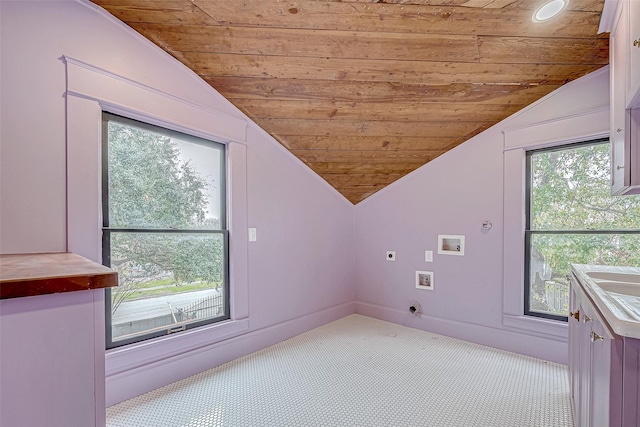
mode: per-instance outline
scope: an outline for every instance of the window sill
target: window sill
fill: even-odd
[[[226,321],[172,335],[165,336],[106,351],[105,372],[107,377],[173,357],[181,355],[200,348],[208,346],[240,334],[248,330],[249,326],[249,318]]]
[[[568,325],[566,322],[521,315],[511,315],[503,314],[503,325],[540,336],[541,336],[559,341],[567,341],[568,335]]]

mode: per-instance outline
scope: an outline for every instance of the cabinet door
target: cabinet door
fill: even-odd
[[[569,326],[569,364],[570,378],[574,420],[576,427],[580,425],[581,404],[580,399],[580,378],[581,373],[580,368],[580,314],[579,295],[580,291],[573,275],[571,279],[570,306]]]
[[[579,339],[580,361],[580,408],[578,418],[576,425],[587,427],[594,425],[591,421],[592,383],[593,370],[592,367],[592,346],[590,341],[591,323],[593,322],[594,314],[589,303],[583,301],[583,305],[580,306],[581,318],[581,322]]]
[[[628,159],[626,163],[629,170],[629,177],[630,189],[624,193],[627,194],[640,194],[640,106],[626,111],[626,123],[625,127],[629,131],[624,133],[629,142],[628,151],[626,155]]]
[[[622,423],[623,427],[640,425],[640,340],[631,338],[624,338],[624,352],[623,371],[624,375],[623,386],[623,411],[622,409],[623,417]]]
[[[640,106],[640,16],[640,1],[636,0],[628,0],[628,18],[629,32],[627,44],[628,48],[627,92],[627,102],[628,106]]]
[[[622,339],[616,339],[598,319],[593,318],[589,339],[591,345],[590,378],[590,403],[589,426],[620,426],[622,411]]]
[[[627,155],[630,147],[630,139],[626,136],[628,132],[626,125],[626,80],[628,45],[628,4],[623,0],[618,6],[617,17],[610,35],[610,85],[611,89],[610,96],[611,113],[610,132],[611,154],[611,176],[612,182],[611,193],[615,195],[623,194],[630,184],[629,159]]]

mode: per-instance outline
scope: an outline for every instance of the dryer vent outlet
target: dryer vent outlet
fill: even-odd
[[[409,307],[409,312],[412,314],[417,316],[418,315],[422,314],[422,310],[421,305],[417,302],[413,302]]]

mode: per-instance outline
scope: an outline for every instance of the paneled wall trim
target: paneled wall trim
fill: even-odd
[[[67,94],[97,101],[105,110],[139,120],[145,120],[154,124],[205,138],[214,139],[218,142],[225,143],[229,142],[246,143],[248,122],[230,115],[203,107],[168,93],[156,89],[80,60],[63,55],[63,60],[66,64],[67,78]],[[170,120],[165,116],[170,111]]]
[[[530,150],[588,140],[598,136],[607,136],[609,129],[609,108],[608,104],[593,109],[524,126],[507,129],[503,130],[504,138],[504,151],[516,149]]]

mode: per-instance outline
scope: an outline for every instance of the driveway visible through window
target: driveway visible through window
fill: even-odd
[[[107,348],[115,347],[229,318],[228,251],[225,211],[225,147],[221,144],[117,116],[104,113],[103,148],[103,263],[119,271],[119,286],[108,292],[106,312],[107,316]]]

